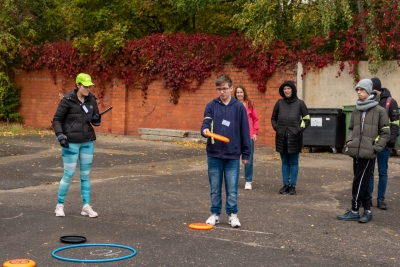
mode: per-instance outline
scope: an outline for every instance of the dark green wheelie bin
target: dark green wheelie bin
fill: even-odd
[[[348,134],[349,130],[348,130],[350,123],[352,113],[355,108],[355,105],[351,105],[347,106],[344,106],[343,109],[343,113],[345,114],[346,118],[345,135],[345,139],[347,139]]]

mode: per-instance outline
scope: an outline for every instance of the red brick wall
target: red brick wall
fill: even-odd
[[[127,135],[138,135],[138,128],[159,128],[189,130],[199,131],[202,122],[205,105],[212,99],[218,96],[215,87],[214,80],[217,73],[213,73],[211,77],[205,80],[199,89],[192,93],[181,89],[179,103],[176,105],[169,101],[169,91],[163,87],[163,81],[155,81],[150,84],[146,101],[142,96],[142,91],[132,86],[126,87],[124,83],[117,79],[111,81],[106,87],[104,96],[99,103],[99,109],[103,110],[109,106],[113,106],[113,110],[103,117],[102,125],[95,130],[98,132]],[[70,79],[62,86],[62,79],[58,80],[56,86],[47,70],[26,72],[17,69],[14,82],[21,87],[21,98],[22,104],[19,110],[23,117],[25,125],[37,127],[49,127],[61,96],[68,91],[74,89],[74,78]],[[259,116],[260,133],[258,145],[274,146],[275,133],[271,126],[270,120],[274,104],[280,97],[278,89],[283,80],[295,80],[298,75],[290,70],[279,69],[266,83],[267,91],[262,93],[257,90],[257,83],[250,80],[245,69],[238,69],[227,63],[223,72],[227,74],[232,78],[234,87],[240,84],[245,85],[251,100],[255,102],[257,112]],[[95,87],[92,91],[97,95],[100,89]]]

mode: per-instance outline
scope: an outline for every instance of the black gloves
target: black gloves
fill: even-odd
[[[100,114],[97,114],[93,115],[93,116],[91,120],[91,123],[95,126],[99,126],[101,123],[101,116]]]
[[[69,145],[67,141],[67,136],[63,135],[65,134],[61,134],[57,136],[57,140],[59,141],[61,146],[65,148],[69,148]]]
[[[92,117],[92,121],[97,122],[99,122],[101,119],[101,115],[100,114],[96,114]]]

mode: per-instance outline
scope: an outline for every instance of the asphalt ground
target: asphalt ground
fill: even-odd
[[[387,198],[388,211],[378,210],[374,198],[373,220],[365,224],[337,220],[336,216],[350,207],[352,175],[352,159],[342,154],[332,154],[327,150],[314,153],[302,153],[300,157],[300,170],[296,196],[281,195],[277,192],[282,186],[279,155],[271,148],[255,147],[253,190],[244,190],[244,178],[240,179],[238,215],[243,227],[235,230],[228,225],[228,216],[223,212],[220,223],[211,231],[190,230],[188,225],[195,222],[204,222],[210,215],[209,209],[210,203],[205,148],[164,142],[142,141],[135,137],[99,134],[95,146],[95,156],[91,173],[91,205],[99,214],[99,218],[89,218],[80,215],[81,205],[79,174],[77,170],[66,199],[65,207],[66,217],[56,217],[54,211],[57,200],[58,183],[63,173],[60,145],[52,135],[31,135],[0,137],[0,263],[17,258],[27,258],[35,261],[37,266],[307,266],[400,266],[400,163],[400,158],[390,158]],[[96,263],[85,263],[61,261],[52,257],[52,250],[69,245],[59,241],[63,235],[84,235],[87,239],[86,244],[114,244],[132,247],[138,252],[135,257],[119,261]],[[84,247],[61,251],[57,255],[70,258],[89,259],[107,259],[128,255],[129,251],[113,247]]]

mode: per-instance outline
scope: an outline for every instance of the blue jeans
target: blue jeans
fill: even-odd
[[[282,176],[284,185],[296,186],[298,175],[299,166],[298,162],[299,156],[300,153],[288,153],[287,144],[287,139],[285,139],[284,143],[283,152],[280,152],[281,159],[282,163]]]
[[[247,182],[252,182],[253,170],[253,163],[254,145],[254,141],[255,140],[251,139],[251,152],[249,160],[244,166],[245,180]]]
[[[238,212],[237,204],[238,194],[239,175],[240,169],[240,160],[228,159],[222,159],[218,158],[208,157],[208,171],[210,186],[210,190],[211,206],[210,210],[212,214],[220,215],[222,206],[222,199],[221,195],[222,191],[222,184],[223,180],[225,181],[226,199],[226,212],[229,216]]]
[[[379,178],[378,187],[378,195],[377,197],[378,201],[384,201],[385,199],[385,195],[387,186],[388,174],[387,176],[388,166],[388,162],[390,155],[390,149],[386,147],[381,151],[381,152],[377,153],[377,158]],[[374,186],[374,168],[375,166],[373,165],[372,171],[369,183],[369,191],[372,199],[372,195]]]

